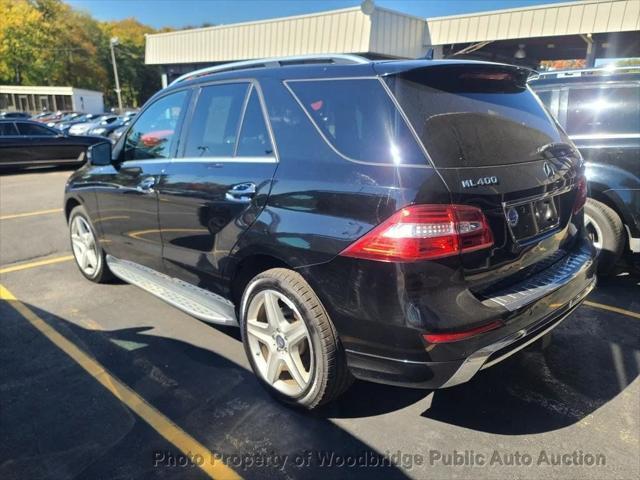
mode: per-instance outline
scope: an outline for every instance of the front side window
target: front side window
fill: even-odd
[[[570,89],[568,93],[567,119],[566,126],[567,132],[571,135],[598,134],[613,134],[640,133],[640,86],[635,86],[576,88]]]
[[[127,134],[124,146],[124,160],[137,160],[167,158],[171,155],[172,148],[176,138],[176,131],[179,118],[184,108],[187,95],[187,91],[180,91],[161,98],[145,110],[138,118]]]
[[[426,164],[426,160],[409,129],[391,99],[378,79],[338,79],[334,80],[288,81],[287,85],[325,138],[342,155],[353,160],[385,164]]]
[[[20,135],[31,136],[56,136],[57,134],[51,130],[46,127],[39,125],[28,123],[17,123]]]

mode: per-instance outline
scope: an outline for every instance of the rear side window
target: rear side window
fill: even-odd
[[[269,156],[273,154],[273,150],[257,91],[252,88],[243,119],[237,149],[237,156],[254,157]]]
[[[31,136],[56,136],[56,133],[47,128],[43,126],[29,123],[23,123],[21,122],[17,124],[19,129],[20,135]]]
[[[0,122],[0,136],[14,136],[18,135],[18,132],[13,122]]]
[[[599,134],[613,134],[640,133],[640,86],[630,86],[608,87],[572,88],[568,91],[568,99],[566,129],[570,135]]]
[[[376,79],[338,79],[334,80],[288,81],[287,85],[327,141],[341,154],[349,159],[374,163],[389,164],[413,164],[426,165],[426,160],[408,127],[381,83]]]
[[[185,153],[185,157],[228,157],[233,156],[236,144],[241,115],[249,84],[245,83],[231,83],[202,87],[189,128]]]

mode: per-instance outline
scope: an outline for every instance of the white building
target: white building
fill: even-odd
[[[25,86],[14,86],[0,85],[0,111],[22,111],[33,113],[44,111],[53,111],[64,110],[91,113],[100,113],[104,111],[103,95],[101,92],[71,87]]]
[[[211,65],[232,61],[292,55],[330,53],[352,53],[374,58],[416,58],[424,56],[432,47],[436,57],[449,56],[481,58],[537,67],[542,60],[584,59],[589,67],[599,58],[640,57],[640,0],[585,0],[433,18],[422,18],[375,6],[371,0],[367,0],[362,6],[318,13],[147,35],[145,63],[164,66],[163,81],[170,80],[185,72]]]

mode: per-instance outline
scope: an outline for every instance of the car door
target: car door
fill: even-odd
[[[100,182],[96,189],[99,217],[97,221],[100,236],[107,252],[120,259],[128,260],[162,271],[162,244],[158,221],[158,200],[157,187],[168,163],[176,148],[180,127],[189,95],[189,90],[181,90],[159,97],[147,106],[114,150],[114,160],[112,165],[101,167],[91,175]]]
[[[31,162],[35,164],[62,163],[75,161],[79,154],[78,148],[68,144],[63,136],[57,131],[44,125],[33,122],[18,121],[16,124],[20,134],[28,146],[27,153]]]
[[[27,149],[27,145],[24,138],[20,135],[14,122],[10,121],[0,121],[0,167],[5,166],[17,166],[28,162],[29,158]]]
[[[221,279],[226,259],[241,233],[254,221],[264,204],[278,162],[258,83],[252,82],[227,82],[202,86],[198,91],[188,129],[184,133],[180,155],[170,163],[159,189],[159,215],[164,248],[165,267],[168,274],[217,293],[225,293]]]

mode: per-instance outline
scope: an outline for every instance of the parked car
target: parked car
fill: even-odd
[[[48,117],[54,114],[54,112],[46,111],[42,111],[42,112],[35,114],[29,117],[33,120],[38,121],[43,118],[46,117]]]
[[[69,135],[87,135],[90,130],[97,127],[102,123],[106,124],[110,124],[117,121],[119,117],[116,115],[109,114],[95,117],[87,121],[83,122],[79,122],[72,125],[69,129]]]
[[[598,273],[604,275],[612,273],[618,260],[626,249],[635,254],[640,254],[640,67],[614,69],[593,69],[587,70],[543,73],[531,85],[552,114],[556,117],[580,151],[586,162],[586,171],[589,187],[589,197],[585,209],[587,229],[597,248],[600,256]]]
[[[120,126],[108,134],[107,136],[112,143],[116,143],[120,138],[126,131],[128,127],[128,123],[127,125]]]
[[[0,119],[17,118],[25,118],[27,119],[31,117],[30,113],[24,112],[16,111],[13,111],[9,112],[0,112]]]
[[[70,120],[64,120],[56,124],[55,128],[68,135],[71,126],[82,123],[89,123],[94,122],[100,117],[104,114],[83,114]]]
[[[60,110],[55,112],[52,112],[46,115],[37,115],[31,119],[45,124],[59,121],[68,114],[74,112],[68,111],[64,111]]]
[[[530,70],[515,66],[469,61],[369,61],[355,56],[319,56],[231,64],[193,72],[153,96],[114,147],[107,142],[90,147],[90,163],[71,176],[65,191],[65,208],[74,255],[81,273],[92,282],[105,282],[113,275],[140,287],[200,319],[222,325],[239,325],[248,360],[261,383],[279,400],[310,409],[336,398],[354,378],[427,389],[456,386],[547,334],[580,305],[595,283],[594,250],[585,232],[583,209],[587,191],[582,158],[526,85]]]
[[[56,119],[52,119],[45,124],[50,127],[55,127],[59,124],[66,122],[70,122],[86,114],[79,112],[69,112]]]
[[[128,125],[133,117],[134,116],[119,116],[118,119],[110,123],[105,121],[101,122],[92,128],[87,131],[88,135],[108,137],[110,133],[119,128]]]
[[[38,166],[67,165],[81,165],[84,161],[87,148],[91,145],[100,142],[100,138],[90,137],[68,137],[56,130],[34,121],[19,119],[0,119],[0,169],[5,170],[25,167]]]

